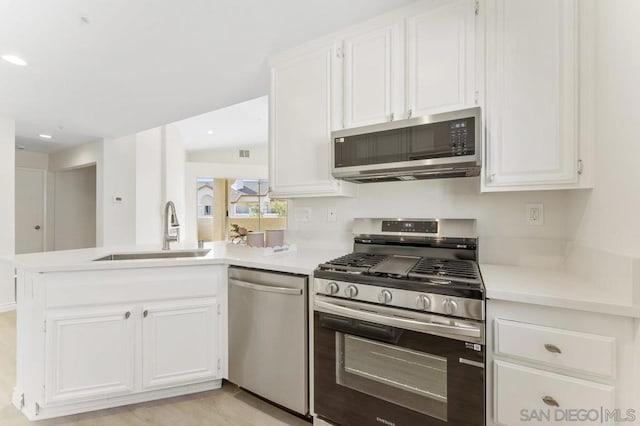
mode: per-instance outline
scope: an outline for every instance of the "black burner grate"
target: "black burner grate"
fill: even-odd
[[[365,253],[352,253],[347,255],[334,259],[324,264],[320,265],[323,269],[328,269],[350,271],[365,271],[376,265],[388,257],[385,255],[381,255]]]
[[[458,279],[480,280],[478,270],[474,262],[466,260],[444,259],[423,257],[412,269],[409,273],[409,277],[420,277],[424,276],[439,277],[445,277],[449,279]]]

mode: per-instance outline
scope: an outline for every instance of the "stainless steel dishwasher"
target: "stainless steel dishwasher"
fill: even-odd
[[[236,267],[229,267],[229,380],[243,388],[302,415],[308,415],[308,305],[307,301],[308,281],[307,276]]]

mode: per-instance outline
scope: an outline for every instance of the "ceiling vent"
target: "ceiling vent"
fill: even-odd
[[[239,150],[239,157],[242,158],[249,158],[250,156],[250,150]]]

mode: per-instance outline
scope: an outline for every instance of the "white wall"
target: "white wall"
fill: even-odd
[[[134,245],[136,240],[136,134],[125,137],[104,141],[103,148],[103,163],[102,180],[103,202],[103,229],[102,246]],[[119,197],[123,200],[119,202],[113,201],[115,197]]]
[[[401,217],[424,218],[452,217],[457,218],[477,218],[480,243],[480,256],[483,261],[518,264],[555,265],[562,263],[568,231],[566,211],[567,205],[567,191],[496,193],[480,194],[478,177],[454,179],[360,184],[357,198],[334,198],[298,199],[290,201],[287,238],[303,246],[352,248],[352,220],[356,217]],[[526,225],[525,207],[526,203],[544,203],[544,226]],[[295,209],[299,207],[312,207],[312,218],[311,222],[296,222]],[[327,207],[334,207],[337,211],[337,222],[327,222]]]
[[[576,192],[571,195],[569,224],[576,242],[592,247],[598,247],[622,255],[640,256],[640,223],[637,218],[640,207],[640,133],[637,128],[640,121],[640,85],[637,80],[640,75],[640,57],[638,53],[640,4],[637,0],[608,0],[596,2],[595,55],[594,76],[595,82],[594,103],[596,154],[596,187],[591,191]]]
[[[186,195],[186,219],[184,223],[185,227],[183,235],[186,242],[190,243],[194,243],[198,240],[197,231],[197,187],[196,182],[198,178],[253,178],[268,179],[268,166],[266,163],[257,165],[253,164],[245,164],[247,165],[224,163],[210,163],[186,162],[186,175],[184,191]]]
[[[56,196],[54,203],[55,214],[54,219],[54,250],[63,250],[96,247],[96,165],[56,172],[55,187]]]
[[[185,229],[186,210],[185,195],[185,182],[186,152],[182,142],[180,132],[176,124],[169,124],[163,127],[164,134],[163,137],[164,142],[163,147],[164,168],[163,171],[164,193],[165,198],[164,202],[169,201],[173,201],[176,207],[176,211],[181,225],[181,231],[184,235]]]
[[[58,151],[49,155],[49,170],[54,171],[65,170],[80,167],[96,164],[102,162],[102,150],[103,140],[97,140],[95,141],[72,147],[64,150]]]
[[[256,146],[254,147],[250,147],[242,148],[250,151],[250,158],[243,158],[239,157],[239,148],[220,150],[192,152],[187,153],[187,162],[212,163],[254,164],[259,165],[268,164],[268,146]]]
[[[15,128],[14,120],[0,115],[0,256],[13,255],[15,251]],[[14,289],[14,269],[10,264],[0,263],[0,311],[15,300]]]
[[[162,128],[155,128],[136,134],[136,244],[162,244],[162,218],[163,212],[162,175]]]
[[[49,155],[45,153],[35,152],[23,150],[15,150],[15,167],[36,169],[47,170],[49,161]]]

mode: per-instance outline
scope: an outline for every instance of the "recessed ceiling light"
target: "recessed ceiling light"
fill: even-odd
[[[213,130],[208,130],[208,132],[206,132],[210,135],[213,134]]]
[[[23,59],[19,57],[14,55],[6,54],[7,55],[2,55],[1,58],[6,61],[15,65],[22,66],[26,66],[27,62]]]
[[[40,137],[44,139],[51,139],[54,138],[50,135],[46,134],[39,134],[39,138]]]

